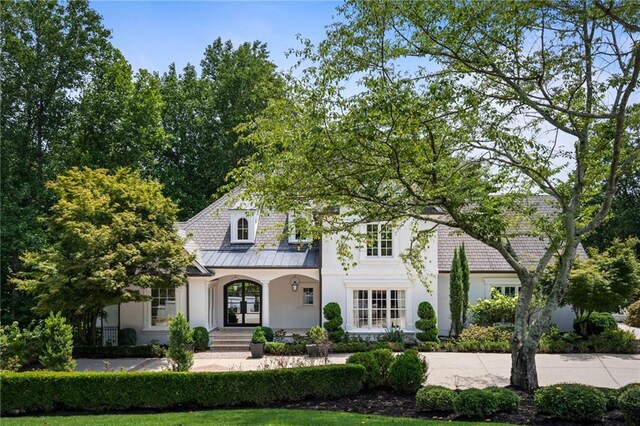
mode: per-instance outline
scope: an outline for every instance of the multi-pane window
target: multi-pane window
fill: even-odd
[[[314,305],[314,288],[310,287],[312,288],[303,288],[302,297],[302,304],[305,305]]]
[[[516,296],[519,292],[520,286],[507,285],[501,286],[503,285],[497,286],[493,285],[491,289],[495,289],[501,293],[501,294],[512,297]]]
[[[405,290],[374,290],[353,290],[353,320],[352,325],[356,328],[389,328],[393,326],[397,326],[402,328],[406,328],[406,294]]]
[[[353,295],[353,326],[357,328],[365,328],[369,327],[369,292],[366,290],[354,290]]]
[[[159,288],[155,289],[151,289],[151,326],[163,326],[168,325],[169,318],[175,316],[176,312],[175,289],[163,288]]]
[[[392,230],[390,226],[385,224],[367,224],[366,234],[367,248],[367,256],[375,257],[377,256],[386,257],[390,257],[393,255],[392,240]]]
[[[249,240],[249,227],[248,220],[245,218],[240,218],[237,223],[237,240]]]

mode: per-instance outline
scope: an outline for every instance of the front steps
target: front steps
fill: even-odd
[[[248,351],[254,327],[249,328],[227,328],[214,330],[209,333],[210,343],[209,343],[211,351]]]

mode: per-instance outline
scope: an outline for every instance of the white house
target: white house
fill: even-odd
[[[363,225],[363,231],[373,236],[374,243],[360,249],[354,244],[353,255],[358,265],[345,272],[336,254],[336,240],[330,236],[314,242],[304,241],[293,232],[286,238],[281,238],[282,230],[292,219],[287,214],[259,211],[252,206],[240,203],[231,204],[229,196],[224,196],[187,221],[176,224],[179,232],[190,237],[185,248],[195,254],[196,260],[187,270],[188,284],[178,289],[149,289],[150,302],[122,304],[119,309],[117,324],[122,328],[136,329],[139,343],[167,340],[167,319],[180,310],[185,313],[192,327],[202,326],[211,329],[252,328],[260,324],[275,329],[307,329],[323,322],[322,307],[330,302],[337,302],[341,307],[345,330],[351,333],[376,334],[395,324],[410,334],[414,332],[418,303],[429,300],[437,313],[440,334],[448,334],[450,326],[448,299],[449,273],[454,249],[464,242],[471,272],[470,302],[489,296],[491,288],[498,288],[504,293],[515,294],[520,286],[516,275],[499,253],[479,242],[441,226],[424,254],[425,271],[432,283],[429,290],[409,274],[399,255],[410,245],[409,225],[394,230],[380,222]],[[518,248],[534,257],[544,251],[544,241],[537,238],[523,237],[513,241]],[[555,320],[562,329],[571,328],[572,313],[566,308],[557,312]]]

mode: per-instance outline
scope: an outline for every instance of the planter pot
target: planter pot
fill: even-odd
[[[250,343],[250,349],[252,357],[253,358],[261,358],[264,356],[264,352],[265,344],[263,343]]]
[[[307,344],[306,347],[307,353],[309,357],[319,357],[323,355],[322,352],[322,348],[320,345],[314,344]]]

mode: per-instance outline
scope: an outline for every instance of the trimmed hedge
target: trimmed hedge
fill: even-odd
[[[484,418],[492,415],[498,412],[500,407],[498,399],[494,392],[471,388],[461,391],[456,397],[454,401],[454,409],[457,414],[472,418]]]
[[[534,400],[537,410],[541,413],[550,415],[564,420],[579,421],[600,421],[605,417],[608,399],[600,390],[592,386],[577,384],[559,384],[540,388],[534,392]]]
[[[137,337],[136,330],[132,328],[124,328],[119,330],[118,331],[118,344],[124,346],[135,346],[137,342]]]
[[[361,365],[330,365],[326,366],[239,372],[200,372],[86,373],[58,373],[48,372],[6,373],[0,374],[2,389],[2,404],[0,408],[2,414],[43,412],[59,410],[75,410],[91,412],[100,412],[126,410],[137,408],[152,409],[163,409],[179,407],[192,407],[197,408],[246,405],[260,406],[276,402],[295,401],[310,398],[336,398],[356,394],[362,389],[365,370]]]
[[[629,388],[622,393],[619,399],[619,405],[624,414],[625,424],[635,426],[640,425],[640,387],[635,386]]]
[[[419,389],[416,395],[416,406],[419,411],[439,411],[448,412],[453,411],[454,402],[456,395],[455,391],[442,386],[432,385]]]
[[[73,356],[76,358],[160,358],[166,356],[166,350],[162,347],[158,345],[140,345],[136,346],[73,346]]]
[[[515,412],[519,408],[521,400],[519,396],[514,392],[508,389],[499,387],[489,387],[484,389],[485,393],[486,392],[492,393],[496,398],[498,403],[498,412]]]

